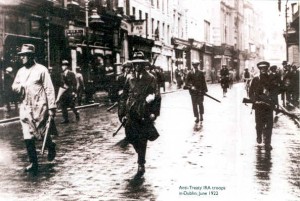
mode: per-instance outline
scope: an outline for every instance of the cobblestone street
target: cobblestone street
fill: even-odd
[[[50,200],[77,201],[102,200],[156,200],[160,201],[175,200],[258,200],[270,200],[295,201],[300,199],[300,147],[299,128],[289,119],[282,115],[274,126],[272,142],[273,150],[267,153],[263,147],[256,144],[256,138],[254,120],[254,114],[250,114],[252,105],[242,105],[242,99],[245,95],[242,84],[235,84],[228,94],[226,98],[222,98],[222,93],[219,84],[208,85],[208,94],[221,100],[221,104],[205,97],[205,109],[204,120],[201,125],[195,125],[190,97],[187,90],[163,94],[161,115],[155,124],[161,136],[156,141],[148,143],[146,170],[144,178],[137,180],[133,179],[137,169],[137,157],[131,145],[122,146],[122,140],[125,136],[123,128],[115,137],[111,136],[120,124],[115,109],[110,112],[106,111],[106,107],[93,107],[80,110],[81,120],[76,123],[74,115],[70,113],[71,123],[67,125],[58,124],[60,116],[56,118],[59,135],[53,138],[57,145],[57,158],[52,162],[48,162],[46,156],[39,155],[40,170],[38,176],[32,176],[22,171],[28,161],[19,123],[1,124],[0,145],[0,201]],[[38,143],[38,152],[42,144]]]

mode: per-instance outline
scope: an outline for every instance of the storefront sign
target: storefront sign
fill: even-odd
[[[65,33],[66,37],[78,37],[83,36],[84,32],[84,29],[67,29],[69,30],[65,30]]]
[[[122,21],[121,22],[120,28],[124,30],[130,31],[130,24],[126,23],[128,22]]]
[[[132,22],[132,30],[131,34],[134,35],[145,35],[145,21],[143,20],[139,20]]]

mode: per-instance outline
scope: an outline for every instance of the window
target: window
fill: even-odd
[[[135,7],[132,7],[132,15],[135,16]]]
[[[154,34],[154,18],[152,18],[151,21],[151,33],[153,37]]]
[[[205,33],[204,38],[206,42],[210,42],[210,23],[208,21],[204,20],[204,35]]]

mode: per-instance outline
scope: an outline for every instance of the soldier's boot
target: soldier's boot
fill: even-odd
[[[32,139],[28,139],[30,140],[25,140],[26,147],[29,159],[30,165],[26,167],[24,171],[27,172],[32,172],[33,174],[37,174],[38,170],[38,161],[36,149],[35,145],[35,141]]]
[[[256,139],[258,144],[261,144],[262,142],[262,133],[258,131],[257,132],[257,139]]]
[[[140,178],[144,175],[145,171],[145,167],[144,164],[139,164],[138,166],[138,170],[135,176],[135,178]]]
[[[48,161],[53,161],[55,159],[56,155],[56,144],[53,142],[52,141],[51,137],[49,136],[46,142],[47,150],[48,148],[48,153],[47,157]]]
[[[203,121],[203,114],[200,114],[200,121]]]

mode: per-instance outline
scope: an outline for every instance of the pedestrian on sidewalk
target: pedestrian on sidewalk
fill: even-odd
[[[13,90],[19,94],[21,98],[20,113],[20,121],[22,126],[23,134],[29,159],[31,164],[25,168],[25,172],[31,172],[36,174],[38,170],[38,159],[35,145],[36,139],[40,140],[44,137],[47,123],[50,115],[53,119],[56,111],[55,96],[55,91],[47,68],[34,60],[35,54],[35,46],[31,44],[23,44],[21,51],[17,54],[20,56],[23,67],[21,67],[17,73],[16,77],[12,86]],[[50,134],[46,140],[46,146],[48,150],[48,160],[51,161],[55,159],[56,153],[55,148],[56,144],[52,142]]]
[[[199,70],[200,61],[196,60],[195,59],[192,63],[193,68],[187,75],[187,79],[185,88],[189,89],[189,94],[190,92],[193,108],[194,117],[196,118],[195,122],[199,124],[199,121],[203,121],[204,107],[203,103],[204,101],[204,94],[208,91],[204,73],[202,70]]]
[[[264,144],[266,150],[272,150],[271,142],[273,123],[273,110],[272,106],[276,104],[270,95],[270,78],[268,74],[268,69],[270,66],[270,62],[263,61],[256,64],[260,72],[259,76],[254,77],[251,83],[249,90],[249,95],[250,99],[254,102],[253,107],[255,111],[255,118],[257,138],[257,143],[260,144],[262,143],[262,137],[264,137]]]
[[[69,123],[68,112],[68,108],[70,108],[73,112],[75,114],[77,122],[80,118],[79,113],[75,107],[75,103],[77,96],[77,83],[75,73],[69,70],[69,61],[67,60],[63,60],[62,62],[62,66],[61,83],[56,102],[60,104],[62,111],[63,120],[64,121],[60,122],[64,124]]]
[[[85,87],[82,72],[81,74],[81,69],[78,65],[76,68],[76,74],[77,88],[76,86],[77,92],[77,103],[79,106],[82,105],[82,100],[83,94],[85,90]]]
[[[150,73],[145,70],[145,65],[149,65],[146,60],[137,59],[140,62],[135,62],[135,57],[133,61],[134,72],[128,76],[124,88],[124,92],[123,97],[126,101],[125,110],[122,114],[127,116],[120,116],[119,118],[126,122],[125,127],[126,140],[131,144],[132,144],[135,150],[138,155],[138,169],[137,173],[134,177],[138,178],[142,177],[145,173],[146,153],[147,144],[148,140],[152,141],[157,139],[159,135],[155,127],[154,126],[154,122],[159,113],[159,109],[156,104],[155,97],[156,88],[157,86],[155,77]],[[140,54],[136,53],[139,57],[144,54],[139,51]]]

